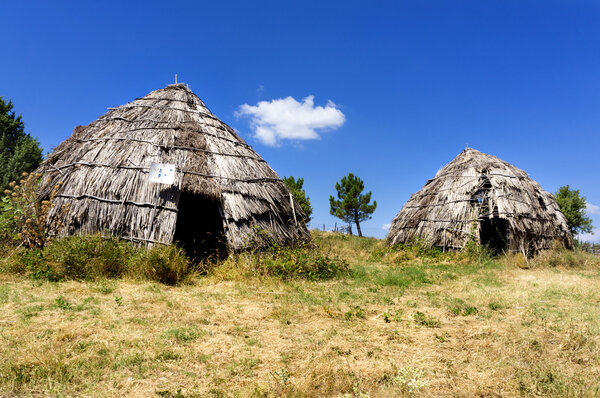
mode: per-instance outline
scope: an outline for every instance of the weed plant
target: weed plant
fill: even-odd
[[[334,257],[322,254],[313,246],[305,244],[291,247],[286,247],[275,245],[266,250],[243,253],[231,259],[237,267],[248,268],[245,270],[254,275],[278,277],[284,280],[300,278],[314,281],[331,279],[337,276],[348,274],[350,270],[347,262],[339,257]]]
[[[49,239],[47,229],[56,230],[63,226],[56,223],[46,226],[47,216],[53,205],[53,201],[58,189],[63,182],[59,182],[52,190],[48,199],[40,202],[37,198],[37,190],[41,176],[37,173],[23,173],[21,180],[11,182],[0,199],[0,240],[5,248],[12,246],[22,246],[32,248],[43,248]],[[60,210],[62,212],[67,211],[69,206],[63,205]]]
[[[372,262],[381,262],[389,264],[400,265],[416,263],[423,264],[446,264],[450,263],[461,264],[476,263],[482,265],[486,265],[493,261],[493,256],[488,247],[479,245],[472,241],[468,242],[463,250],[457,251],[453,250],[445,251],[438,247],[430,247],[423,239],[415,238],[409,242],[394,245],[390,247],[382,245],[373,249],[367,259]]]
[[[418,311],[414,313],[413,318],[416,325],[425,327],[430,328],[439,328],[441,324],[439,320],[432,316],[431,316],[419,311]]]
[[[574,251],[568,250],[562,247],[555,247],[550,250],[543,251],[530,262],[530,267],[535,268],[551,267],[552,268],[558,267],[571,268],[600,268],[600,256],[591,254],[579,249],[575,249]]]

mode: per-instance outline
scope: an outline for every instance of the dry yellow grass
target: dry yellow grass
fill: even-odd
[[[195,279],[191,285],[172,287],[153,283],[124,280],[115,281],[42,283],[0,273],[0,396],[123,396],[290,397],[491,396],[598,396],[600,392],[600,274],[597,268],[519,268],[492,262],[481,264],[386,265],[368,260],[376,241],[369,243],[354,238],[339,250],[352,261],[353,275],[325,282],[243,277],[228,270]],[[352,241],[360,246],[352,257]]]

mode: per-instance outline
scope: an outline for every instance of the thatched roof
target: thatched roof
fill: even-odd
[[[155,243],[169,243],[173,241],[178,223],[195,218],[201,222],[207,209],[205,203],[217,203],[211,211],[218,212],[228,250],[242,249],[257,230],[266,231],[273,242],[282,244],[309,238],[301,208],[290,200],[290,191],[277,174],[234,130],[214,116],[205,105],[185,84],[175,84],[152,92],[125,105],[114,108],[89,125],[76,127],[72,136],[60,144],[48,157],[40,170],[45,173],[40,193],[40,198],[47,198],[54,187],[61,181],[49,219],[49,225],[60,225],[60,234],[107,232],[136,241]],[[147,182],[151,162],[175,164],[177,172],[172,186]],[[204,199],[200,207],[180,213],[180,200],[184,194]]]
[[[467,148],[429,180],[422,189],[411,197],[394,219],[387,238],[389,244],[405,243],[417,238],[423,239],[428,245],[449,248],[462,248],[471,239],[479,243],[487,243],[492,232],[505,242],[503,250],[522,252],[529,255],[551,246],[554,240],[561,240],[567,248],[573,245],[566,219],[560,210],[553,196],[545,191],[522,170],[494,156],[482,153],[474,149]]]

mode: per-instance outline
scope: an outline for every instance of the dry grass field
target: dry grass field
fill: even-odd
[[[253,276],[244,270],[243,258],[229,260],[204,276],[195,276],[179,287],[132,279],[45,282],[6,272],[0,274],[0,396],[23,396],[256,397],[421,397],[600,396],[600,259],[580,253],[548,253],[526,264],[521,257],[470,259],[448,256],[429,260],[405,253],[400,257],[385,252],[382,240],[319,233],[312,233],[322,252],[347,259],[351,273],[326,281]]]

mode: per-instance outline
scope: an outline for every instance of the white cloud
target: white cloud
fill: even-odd
[[[581,242],[600,243],[600,228],[596,228],[592,230],[592,233],[587,233],[579,234],[575,237]]]
[[[586,203],[586,209],[587,213],[592,214],[600,215],[600,206],[595,205],[590,203]]]
[[[345,121],[345,116],[332,101],[328,101],[326,106],[314,106],[314,96],[310,95],[299,102],[290,96],[282,99],[275,99],[270,101],[260,101],[254,106],[246,104],[240,106],[234,114],[238,117],[248,116],[254,132],[254,137],[266,145],[279,146],[281,140],[299,140],[320,139],[319,131],[333,130],[342,126]]]
[[[383,224],[382,227],[382,229],[387,231],[388,230],[390,229],[391,225],[391,223],[386,223],[388,224]]]

